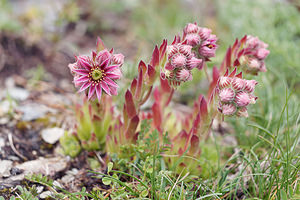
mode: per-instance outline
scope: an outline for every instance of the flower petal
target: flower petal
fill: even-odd
[[[84,83],[81,87],[78,92],[81,92],[88,88],[92,83],[91,82],[88,82]]]
[[[119,67],[119,65],[113,65],[109,66],[104,69],[106,73],[107,72],[112,71]]]
[[[119,79],[120,77],[121,76],[111,73],[106,73],[106,77],[113,79]]]
[[[100,102],[102,94],[102,89],[101,85],[97,84],[99,85],[96,85],[96,94],[99,102]]]
[[[88,98],[88,100],[92,97],[95,92],[96,86],[92,85],[91,85],[89,89]]]
[[[109,85],[114,87],[117,88],[119,87],[116,83],[109,78],[104,78],[104,80],[103,81]]]
[[[86,76],[82,76],[78,78],[74,78],[74,82],[79,83],[88,81],[90,79]]]
[[[89,73],[89,71],[84,69],[73,69],[74,72],[80,75],[88,75]]]
[[[105,82],[101,81],[103,82],[100,82],[102,89],[109,95],[111,95],[110,90],[108,86]]]

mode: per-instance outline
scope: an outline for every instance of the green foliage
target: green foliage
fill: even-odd
[[[62,147],[64,154],[68,155],[72,157],[75,157],[80,153],[81,149],[80,143],[79,143],[77,138],[72,134],[68,133],[70,132],[65,131],[64,135],[60,138],[60,143]]]

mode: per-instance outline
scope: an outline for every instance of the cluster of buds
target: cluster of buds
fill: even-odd
[[[105,48],[100,38],[98,38],[97,45],[97,51],[92,51],[92,56],[80,56],[76,57],[76,62],[69,65],[70,70],[74,77],[74,82],[75,86],[80,88],[78,92],[85,92],[89,100],[90,99],[96,99],[97,96],[99,102],[100,102],[103,91],[108,95],[117,95],[117,90],[118,86],[115,82],[115,80],[119,79],[122,75],[120,67],[124,64],[124,56],[121,54],[113,54],[113,49],[109,51]]]
[[[245,35],[241,40],[236,39],[236,40],[232,47],[228,47],[225,58],[222,63],[220,69],[221,72],[223,72],[227,69],[232,67],[241,67],[241,68],[245,73],[249,74],[256,75],[260,72],[266,72],[267,70],[265,64],[265,60],[268,55],[270,52],[266,49],[269,45],[258,39],[258,37],[249,36]]]
[[[216,35],[211,34],[212,30],[207,28],[201,27],[199,27],[195,22],[194,24],[190,23],[184,28],[184,32],[183,39],[187,44],[192,46],[195,54],[199,57],[205,60],[205,61],[210,59],[209,58],[216,56],[215,55],[216,50],[218,46],[216,43],[217,39]]]
[[[268,56],[269,52],[270,51],[266,49],[269,45],[265,43],[258,39],[258,37],[248,36],[245,44],[245,48],[244,55],[240,57],[240,62],[242,67],[245,68],[245,72],[255,75],[257,75],[259,71],[260,72],[266,72],[267,70],[264,61],[267,56]]]
[[[218,47],[216,43],[217,39],[216,35],[211,34],[211,29],[199,27],[196,23],[192,24],[190,23],[184,28],[182,41],[177,35],[172,44],[167,47],[167,62],[164,68],[162,73],[162,77],[167,79],[171,85],[176,86],[182,84],[180,83],[192,80],[192,76],[191,71],[193,68],[202,69],[206,61],[210,61],[208,59],[215,56],[215,52]]]
[[[220,77],[217,86],[219,101],[219,105],[218,109],[222,114],[231,116],[234,115],[245,117],[248,117],[247,106],[250,104],[255,104],[257,97],[253,96],[253,92],[257,83],[255,80],[250,80],[242,79],[242,73],[236,74],[236,68],[229,76],[227,71],[225,75]]]

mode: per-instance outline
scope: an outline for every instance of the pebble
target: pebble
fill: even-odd
[[[51,144],[55,144],[60,138],[61,137],[64,135],[64,129],[56,127],[52,128],[48,128],[41,131],[41,135],[43,140],[48,143]]]
[[[10,172],[11,169],[13,165],[13,162],[9,160],[3,160],[1,161],[0,162],[0,178],[3,177],[9,177],[11,175]]]

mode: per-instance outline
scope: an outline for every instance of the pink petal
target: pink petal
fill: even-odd
[[[81,87],[78,92],[81,92],[88,88],[92,83],[91,82],[88,82],[84,83]]]
[[[98,84],[96,87],[96,94],[99,102],[101,99],[102,93],[102,89],[100,85]]]
[[[73,71],[78,74],[83,75],[88,75],[89,73],[90,72],[84,69],[74,69]]]
[[[116,74],[110,73],[106,73],[106,77],[113,79],[119,79],[120,77],[121,76]]]
[[[103,81],[109,85],[117,88],[119,87],[115,82],[108,78],[104,78],[104,80]]]
[[[104,69],[106,73],[107,72],[112,71],[119,67],[119,65],[113,65],[109,66]]]
[[[79,83],[88,81],[90,79],[86,76],[82,76],[79,78],[74,78],[74,82]]]
[[[105,82],[101,81],[103,82],[100,83],[103,90],[109,95],[111,95],[110,90],[108,86]]]
[[[91,85],[90,89],[89,87],[88,99],[90,99],[93,95],[95,92],[96,87],[93,85]]]
[[[118,93],[117,94],[117,89],[114,87],[110,87],[111,94],[113,95],[117,95]]]

